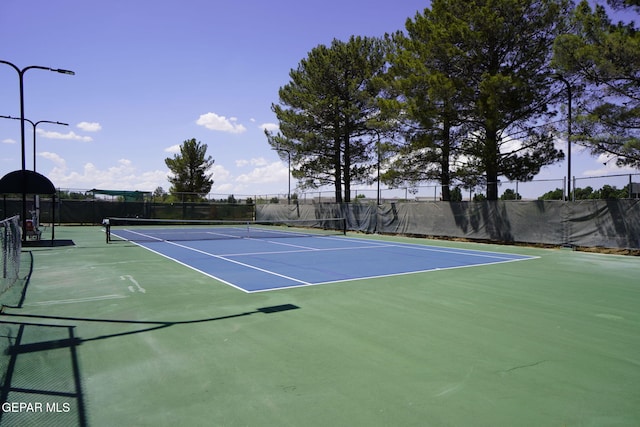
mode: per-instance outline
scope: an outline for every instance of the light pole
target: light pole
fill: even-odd
[[[291,154],[290,150],[282,148],[281,149],[279,145],[272,149],[278,151],[286,152],[288,156],[288,201],[287,205],[291,203]]]
[[[30,120],[25,118],[24,120],[32,125],[33,129],[33,171],[36,172],[36,128],[39,124],[44,123],[59,124],[57,125],[70,126],[66,123],[63,123],[58,121],[54,121],[42,120],[34,123],[34,122]],[[0,116],[0,118],[19,120],[22,120],[18,117],[4,116]]]
[[[376,202],[379,207],[380,203],[381,197],[381,192],[380,188],[381,180],[381,139],[379,130],[375,129],[372,129],[373,132],[375,132],[377,138],[376,143],[376,164],[377,174],[376,178],[377,190]]]
[[[25,128],[24,121],[25,123],[24,102],[24,74],[29,70],[34,69],[38,69],[56,72],[69,75],[76,75],[73,71],[62,69],[54,69],[49,67],[39,66],[28,66],[21,69],[12,63],[4,60],[0,60],[0,63],[8,65],[14,69],[18,73],[19,79],[20,109],[21,133],[22,168],[23,174],[26,169],[25,140]],[[26,175],[23,179],[22,208],[22,216],[23,230],[26,230],[26,180]],[[26,240],[26,233],[23,231],[23,240]]]
[[[377,204],[379,207],[380,203],[380,153],[380,141],[378,137],[377,152]]]
[[[568,103],[567,126],[567,170],[567,201],[571,200],[571,148],[572,126],[572,88],[570,82],[565,79],[562,75],[556,73],[556,78],[565,84],[567,92]]]

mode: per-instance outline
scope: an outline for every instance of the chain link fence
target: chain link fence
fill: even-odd
[[[255,218],[255,205],[284,204],[305,205],[337,202],[332,187],[314,190],[303,191],[296,189],[290,193],[248,194],[210,193],[205,195],[190,193],[154,194],[150,192],[119,192],[124,193],[134,193],[136,197],[113,194],[99,194],[94,190],[60,189],[55,199],[55,210],[53,198],[27,198],[28,211],[37,215],[42,223],[62,223],[99,224],[105,217],[134,217],[176,219],[228,219],[251,220]],[[526,182],[516,181],[498,181],[498,193],[501,200],[588,200],[633,199],[640,198],[640,173],[621,174],[574,178],[569,183],[564,179],[535,180]],[[428,183],[419,186],[396,188],[378,187],[374,182],[373,186],[354,188],[350,195],[351,203],[378,204],[402,202],[432,202],[442,200],[442,187],[437,183]],[[451,201],[483,201],[486,183],[471,187],[456,185],[451,187],[457,198]],[[21,195],[4,195],[0,205],[0,215],[5,218],[22,213]]]

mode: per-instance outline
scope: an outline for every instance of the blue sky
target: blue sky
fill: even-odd
[[[152,191],[159,186],[169,190],[164,159],[172,156],[176,147],[191,137],[208,145],[208,152],[215,160],[213,193],[242,195],[287,194],[287,166],[268,145],[262,129],[277,124],[270,104],[278,102],[278,89],[289,82],[289,72],[318,44],[330,44],[333,39],[347,40],[350,35],[377,36],[403,29],[405,21],[429,5],[425,0],[374,1],[368,0],[328,0],[308,3],[295,0],[224,2],[205,0],[114,0],[99,2],[81,0],[2,0],[0,7],[0,58],[22,68],[33,65],[74,70],[75,77],[41,70],[28,70],[24,75],[25,117],[35,122],[42,120],[66,122],[69,126],[38,124],[36,155],[37,172],[46,175],[58,188],[84,190],[96,188]],[[21,168],[20,121],[0,119],[0,176]],[[19,117],[18,74],[10,67],[0,63],[0,115]],[[573,174],[579,177],[628,172],[575,149],[573,155]],[[562,180],[567,168],[565,162],[546,168],[537,178]],[[32,126],[26,123],[26,166],[33,169],[33,147]],[[561,186],[561,182],[551,182],[548,190]],[[425,196],[433,195],[433,190],[425,190]],[[599,188],[600,182],[587,184]]]

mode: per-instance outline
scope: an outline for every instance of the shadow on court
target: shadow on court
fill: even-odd
[[[1,338],[9,344],[1,359],[3,367],[3,381],[1,391],[2,409],[0,413],[0,425],[49,425],[53,418],[60,425],[73,425],[86,426],[86,412],[80,370],[77,353],[77,346],[82,342],[74,334],[74,326],[56,326],[17,322],[1,322],[0,327],[2,331]]]
[[[10,317],[32,318],[39,319],[86,322],[125,324],[148,325],[146,328],[137,330],[105,335],[89,338],[78,339],[79,343],[130,335],[162,329],[177,325],[203,323],[242,317],[260,313],[269,314],[292,310],[301,308],[292,304],[284,304],[282,305],[259,308],[253,311],[223,316],[183,321],[142,321],[132,320],[104,319],[73,317],[52,316],[42,315],[26,315],[11,313],[3,313],[3,316]]]
[[[87,412],[77,349],[83,343],[164,329],[172,326],[210,322],[260,314],[272,314],[301,308],[292,304],[281,305],[258,308],[253,311],[223,316],[181,321],[145,321],[75,317],[49,316],[45,315],[2,313],[3,318],[12,318],[31,319],[35,322],[41,321],[91,322],[118,324],[141,325],[141,329],[86,338],[78,337],[74,333],[76,325],[65,326],[19,321],[0,321],[0,338],[4,343],[4,353],[0,359],[0,371],[3,375],[0,396],[3,405],[0,411],[0,425],[49,425],[54,416],[57,425],[70,425],[87,426]]]
[[[66,239],[57,239],[53,240],[27,240],[22,243],[23,247],[36,247],[40,248],[45,247],[58,247],[71,246],[75,246],[74,240]]]

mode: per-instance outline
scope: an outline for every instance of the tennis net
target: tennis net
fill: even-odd
[[[332,218],[293,220],[261,221],[213,220],[180,220],[158,219],[124,218],[109,218],[108,222],[111,236],[130,241],[140,242],[163,241],[215,240],[226,239],[265,239],[299,237],[321,236],[346,234],[346,218]]]
[[[2,247],[2,279],[0,283],[0,295],[8,290],[19,279],[20,262],[20,258],[22,247],[20,221],[19,216],[14,216],[0,221],[0,244]]]

